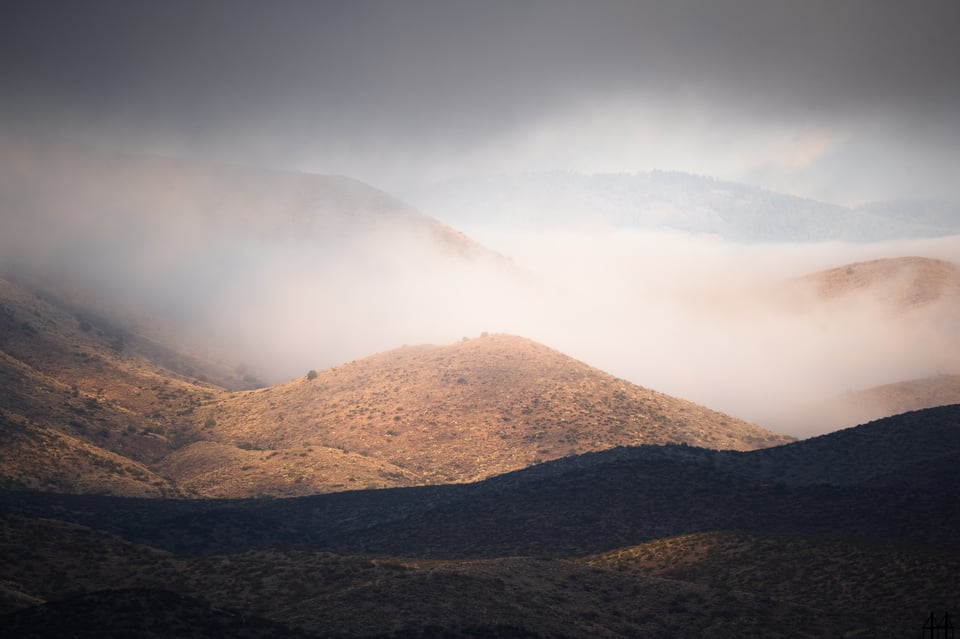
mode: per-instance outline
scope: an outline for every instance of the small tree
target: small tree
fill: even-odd
[[[318,374],[316,370],[310,370],[307,375],[307,380],[312,380],[317,378]]]

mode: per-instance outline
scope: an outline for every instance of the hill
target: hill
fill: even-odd
[[[92,621],[103,625],[101,637],[142,629],[155,637],[164,631],[181,636],[193,629],[206,637],[217,631],[236,636],[242,630],[255,637],[272,623],[273,636],[309,636],[335,639],[385,637],[501,637],[506,638],[659,636],[679,627],[698,627],[718,637],[742,636],[743,628],[759,630],[769,624],[799,628],[792,636],[813,637],[823,633],[833,620],[815,609],[750,593],[727,591],[689,582],[591,566],[587,562],[520,558],[462,561],[399,560],[380,557],[350,556],[310,550],[261,550],[205,558],[174,555],[131,543],[92,529],[45,520],[0,516],[0,556],[10,557],[0,568],[0,580],[22,594],[7,605],[8,614],[0,617],[4,627],[49,636],[72,625],[71,632],[87,637]],[[88,561],[76,561],[80,552]]]
[[[282,500],[183,501],[162,499],[140,500],[30,493],[4,493],[6,511],[65,519],[110,530],[137,541],[183,553],[237,552],[254,547],[310,546],[352,553],[444,558],[491,557],[521,555],[557,557],[595,553],[666,537],[712,530],[733,530],[848,535],[952,547],[960,546],[960,487],[952,470],[960,458],[957,430],[959,405],[909,413],[803,442],[758,451],[715,451],[679,445],[622,448],[561,459],[472,484],[345,492]]]
[[[169,453],[195,440],[194,409],[225,391],[207,380],[203,360],[183,355],[89,313],[80,312],[58,301],[0,279],[0,381],[4,390],[0,397],[1,434],[7,453],[0,464],[0,479],[5,485],[50,490],[148,496],[181,494],[170,478],[157,473],[154,464]]]
[[[209,381],[233,388],[255,387],[254,378],[276,383],[312,366],[330,366],[362,353],[403,343],[432,317],[420,311],[456,294],[458,282],[473,281],[495,286],[513,281],[516,271],[507,259],[377,188],[347,177],[197,162],[6,138],[0,139],[0,222],[6,231],[0,239],[0,276],[60,298],[65,305],[109,319],[114,325],[218,366],[202,366]]]
[[[960,375],[943,373],[934,376],[891,383],[845,393],[830,400],[824,408],[824,412],[829,414],[837,426],[848,426],[904,412],[960,403]]]
[[[266,389],[234,394],[199,410],[198,417],[215,423],[207,436],[245,448],[265,450],[325,447],[362,455],[398,467],[425,483],[472,481],[556,458],[625,445],[678,443],[721,449],[751,449],[783,443],[789,439],[715,411],[626,382],[530,340],[507,335],[490,335],[445,346],[406,347],[359,360]]]
[[[914,634],[924,621],[926,610],[950,610],[952,597],[960,591],[960,553],[937,550],[925,547],[857,539],[791,535],[775,535],[724,531],[701,533],[660,540],[582,559],[588,565],[699,584],[725,590],[759,594],[822,611],[836,618],[857,619],[875,635],[906,636]]]
[[[755,451],[718,451],[678,445],[621,448],[569,457],[471,484],[344,492],[289,499],[214,500],[150,499],[8,491],[0,493],[0,614],[0,623],[30,632],[63,627],[86,608],[86,618],[109,619],[115,612],[125,628],[134,623],[124,613],[157,605],[158,612],[183,610],[182,618],[219,628],[239,609],[253,618],[252,630],[270,623],[315,637],[601,637],[668,636],[683,627],[721,638],[776,630],[777,636],[894,636],[915,633],[931,610],[947,609],[959,594],[960,490],[955,471],[960,459],[960,405],[907,413],[811,440]],[[158,615],[155,628],[179,628],[179,613]]]
[[[361,488],[379,488],[474,480],[567,455],[638,443],[682,443],[720,448],[752,449],[789,440],[720,413],[625,382],[529,340],[498,334],[445,346],[407,347],[359,360],[269,388],[232,393],[210,381],[211,377],[229,383],[237,378],[220,376],[201,358],[183,354],[55,298],[0,279],[0,378],[6,390],[0,399],[8,454],[0,465],[0,478],[7,487],[148,496],[185,494],[212,497],[291,496]]]
[[[957,319],[960,315],[960,264],[922,257],[909,256],[850,263],[782,282],[764,294],[774,310],[806,329],[796,337],[806,345],[798,359],[820,376],[798,376],[793,382],[801,396],[775,422],[780,430],[815,434],[913,410],[956,403],[960,398],[953,379],[960,371],[960,333],[957,329]]]
[[[462,229],[506,222],[531,227],[574,225],[598,221],[610,227],[640,229],[666,229],[701,235],[708,234],[739,242],[808,242],[841,241],[865,242],[951,235],[960,231],[953,206],[912,203],[852,208],[791,196],[732,182],[678,172],[655,171],[635,174],[580,174],[568,172],[547,172],[458,178],[430,185],[409,196],[426,210],[435,212]]]
[[[893,313],[904,313],[939,302],[955,305],[960,303],[960,265],[946,261],[920,257],[900,257],[853,263],[809,275],[804,280],[814,286],[819,296],[827,301],[856,294],[869,296]]]

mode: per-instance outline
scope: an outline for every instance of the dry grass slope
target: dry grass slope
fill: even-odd
[[[0,408],[0,447],[3,451],[4,461],[0,467],[0,487],[7,489],[19,489],[69,493],[105,494],[134,497],[166,497],[179,496],[180,492],[172,482],[141,464],[50,428],[31,423],[24,418],[8,414]]]
[[[872,293],[892,312],[902,313],[941,301],[956,303],[960,300],[960,265],[947,261],[918,257],[901,257],[859,262],[819,272],[806,277],[804,281],[813,284],[821,297],[825,299],[834,299],[857,293]]]
[[[790,439],[709,409],[626,382],[532,341],[507,335],[491,335],[446,346],[422,346],[401,348],[323,371],[314,379],[303,378],[266,389],[235,394],[198,411],[199,416],[216,422],[210,437],[242,447],[267,450],[315,447],[337,448],[397,466],[426,483],[473,481],[560,457],[626,445],[680,443],[711,448],[747,450],[785,443]]]
[[[247,450],[226,444],[202,441],[190,445],[173,453],[157,464],[157,470],[166,476],[175,477],[180,488],[191,494],[211,498],[221,498],[241,496],[269,496],[286,497],[358,489],[366,489],[416,485],[418,479],[413,474],[386,462],[357,454],[320,446],[304,446],[297,448],[270,450]]]
[[[54,301],[0,279],[0,380],[5,390],[0,402],[10,424],[25,425],[7,437],[17,454],[0,460],[0,478],[12,486],[124,495],[169,493],[179,487],[186,495],[214,497],[292,496],[362,488],[377,488],[474,481],[556,458],[625,445],[679,443],[722,449],[754,449],[788,442],[787,438],[692,403],[628,383],[530,340],[504,335],[487,336],[450,345],[401,348],[320,372],[315,379],[300,378],[274,387],[233,393],[199,379],[166,368],[149,342],[93,316],[74,313]],[[42,433],[46,455],[31,443]]]

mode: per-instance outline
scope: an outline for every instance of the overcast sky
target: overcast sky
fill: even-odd
[[[139,150],[351,175],[399,192],[420,181],[480,173],[554,169],[593,172],[632,172],[660,168],[705,174],[840,203],[907,197],[959,199],[960,157],[960,1],[717,0],[654,2],[493,2],[152,1],[6,2],[0,5],[0,118],[8,131],[36,131]]]

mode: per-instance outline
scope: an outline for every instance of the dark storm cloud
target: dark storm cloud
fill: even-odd
[[[847,126],[850,121],[879,118],[885,126],[902,129],[921,123],[934,131],[929,145],[952,144],[958,136],[954,113],[960,94],[956,60],[960,58],[960,5],[950,1],[777,2],[764,0],[712,2],[104,2],[7,2],[0,23],[0,62],[5,94],[4,119],[10,124],[114,137],[123,145],[168,146],[177,151],[234,155],[248,161],[292,164],[313,159],[322,169],[362,172],[366,162],[439,163],[499,140],[508,140],[553,119],[621,100],[650,109],[636,119],[682,107],[715,125]],[[504,141],[499,151],[508,156],[512,144]],[[496,158],[484,157],[483,169],[496,164]]]

